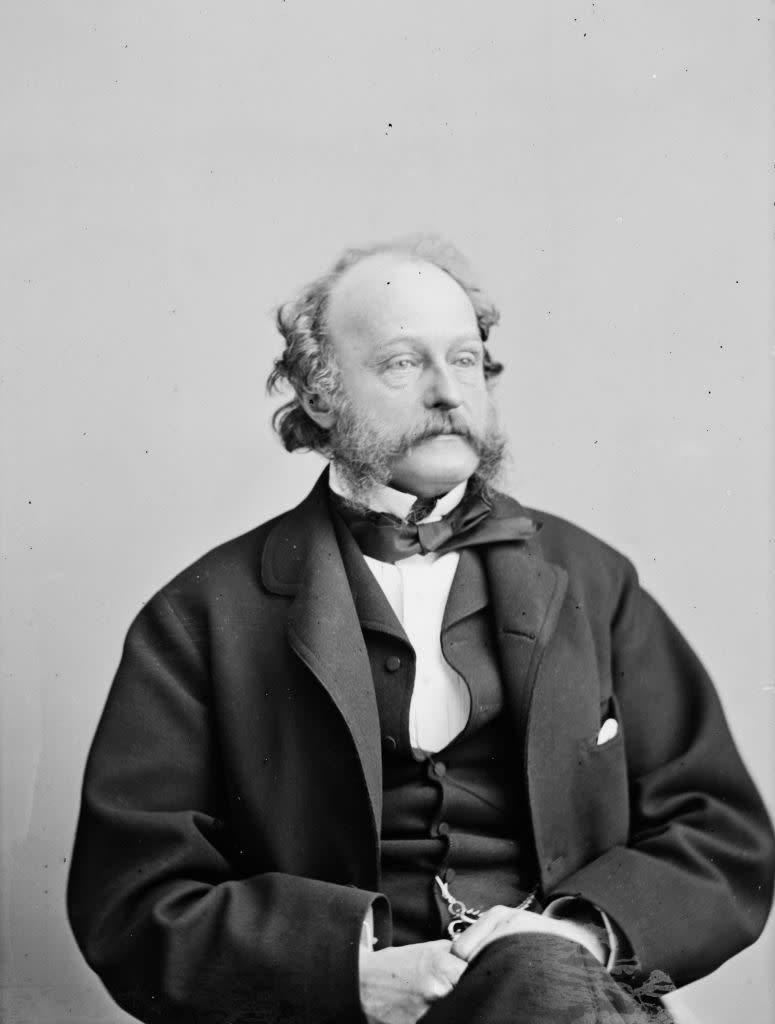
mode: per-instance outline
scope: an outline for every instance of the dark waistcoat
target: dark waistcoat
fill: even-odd
[[[443,937],[451,919],[434,877],[439,875],[454,895],[473,908],[518,904],[535,885],[534,857],[521,778],[522,753],[502,711],[504,702],[484,567],[476,549],[463,549],[442,622],[441,644],[445,659],[464,679],[471,695],[471,712],[465,730],[444,749],[432,755],[416,755],[409,743],[409,708],[415,675],[415,655],[407,636],[346,528],[339,522],[337,532],[369,656],[379,712],[383,752],[383,812],[381,838],[381,889],[391,902],[395,945]]]

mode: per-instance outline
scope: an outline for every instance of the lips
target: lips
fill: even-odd
[[[450,443],[455,440],[461,440],[470,444],[471,442],[469,435],[465,433],[457,431],[445,431],[436,433],[423,435],[423,437],[413,442],[411,446],[416,447],[423,444],[438,441],[442,441],[446,443]]]
[[[429,431],[423,434],[421,440],[427,440],[442,437],[456,436],[461,437],[468,438],[469,432],[464,428],[448,427],[444,427],[437,430]]]

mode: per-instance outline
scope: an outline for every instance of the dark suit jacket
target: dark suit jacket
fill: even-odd
[[[379,845],[382,790],[379,721],[367,654],[329,513],[326,475],[298,508],[212,551],[177,577],[147,604],[132,626],[89,758],[69,888],[69,913],[81,950],[120,1004],[142,1018],[169,1021],[359,1020],[357,958],[362,919],[373,903],[382,943],[390,942],[389,907],[379,892]],[[484,554],[509,712],[525,753],[523,768],[542,887],[546,895],[577,894],[605,910],[626,934],[644,970],[664,969],[678,985],[704,975],[757,937],[771,902],[773,838],[764,808],[732,743],[716,693],[696,657],[656,603],[642,590],[627,559],[560,518],[539,514],[544,527],[532,540],[489,546]],[[596,746],[601,721],[613,714],[621,724],[615,740]],[[513,512],[515,502],[500,496],[495,515]]]

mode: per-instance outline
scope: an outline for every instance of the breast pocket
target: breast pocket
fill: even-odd
[[[629,799],[625,741],[616,698],[612,696],[602,709],[600,725],[595,734],[582,741],[579,760],[582,779],[582,796],[585,806],[584,822],[588,847],[591,855],[597,855],[614,845],[626,842],[629,830]]]
[[[620,732],[620,727],[618,705],[615,697],[610,696],[601,701],[600,709],[600,726],[595,741],[595,747],[602,746],[617,738]]]

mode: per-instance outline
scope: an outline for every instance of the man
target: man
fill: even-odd
[[[206,555],[156,594],[134,622],[90,755],[69,889],[70,918],[85,955],[119,1003],[146,1021],[326,1021],[431,1022],[637,1021],[662,1010],[647,993],[701,977],[756,938],[772,898],[773,841],[766,813],[731,741],[716,694],[698,661],[622,556],[566,521],[524,508],[492,488],[504,450],[490,395],[501,368],[485,346],[498,314],[452,250],[429,238],[346,252],[338,264],[277,314],[286,345],[269,382],[289,381],[295,395],[274,417],[286,449],[313,448],[330,458],[330,468],[299,507]]]

